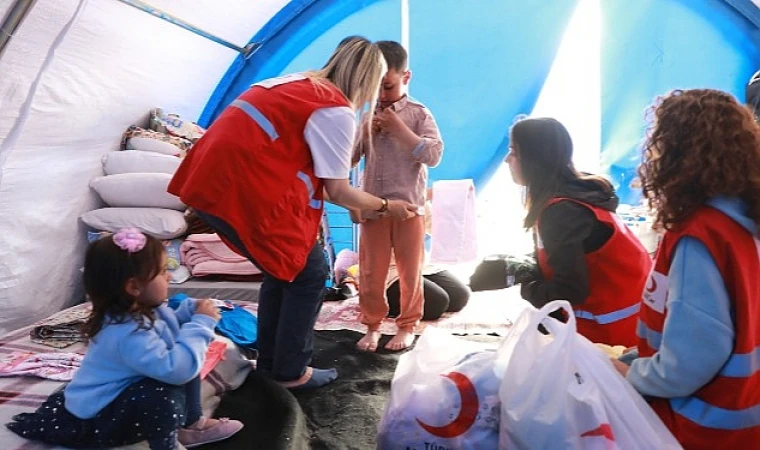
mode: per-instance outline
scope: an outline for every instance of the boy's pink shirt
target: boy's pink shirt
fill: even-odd
[[[426,107],[413,99],[404,96],[390,107],[411,130],[421,138],[420,143],[413,149],[400,148],[396,139],[388,133],[373,134],[371,150],[366,140],[358,140],[354,150],[353,160],[356,164],[361,157],[365,157],[363,189],[367,192],[376,196],[406,201],[419,206],[422,212],[426,201],[427,168],[439,165],[443,151],[443,143],[435,119]],[[374,213],[365,211],[363,215],[367,218],[374,218]]]

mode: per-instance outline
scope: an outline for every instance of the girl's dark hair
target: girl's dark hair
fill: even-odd
[[[760,226],[760,132],[752,111],[725,92],[707,89],[690,90],[677,90],[657,99],[649,111],[650,125],[644,147],[644,160],[639,170],[643,191],[652,210],[656,211],[655,226],[670,230],[675,228],[709,200],[718,196],[740,197],[748,206],[748,215]]]
[[[91,339],[104,327],[106,319],[120,324],[129,318],[136,320],[140,327],[149,328],[154,322],[152,308],[142,307],[126,291],[126,285],[129,279],[134,278],[141,282],[147,282],[159,275],[162,270],[164,247],[158,239],[146,235],[146,244],[141,250],[131,253],[118,247],[113,240],[113,235],[106,235],[88,246],[85,257],[83,278],[85,291],[92,304],[92,311],[84,327],[84,335]],[[145,324],[146,318],[150,324]]]
[[[602,177],[591,175],[583,175],[576,171],[572,162],[573,146],[571,136],[562,123],[552,118],[526,118],[518,121],[511,127],[510,140],[527,190],[526,201],[527,214],[523,225],[527,229],[533,228],[545,207],[559,193],[562,184],[579,179],[597,182],[606,192],[614,193],[612,185]]]

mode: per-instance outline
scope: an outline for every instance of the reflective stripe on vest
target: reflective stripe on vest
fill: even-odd
[[[235,107],[243,111],[267,133],[272,141],[276,140],[279,136],[273,124],[254,106],[243,100],[237,99],[230,104],[230,106]]]
[[[230,106],[238,108],[244,112],[266,132],[274,142],[279,136],[273,124],[254,106],[243,100],[238,99],[232,102]],[[323,201],[313,198],[315,194],[315,190],[312,182],[309,176],[305,173],[299,171],[297,176],[306,186],[310,198],[309,205],[312,209],[322,209]]]
[[[640,303],[635,304],[625,308],[605,314],[595,315],[587,311],[576,310],[574,315],[578,318],[595,321],[600,325],[604,325],[616,322],[630,317],[638,313],[640,307]]]
[[[736,353],[731,356],[723,367],[720,373],[721,376],[735,378],[748,378],[754,375],[760,368],[760,347],[757,347],[748,353]]]
[[[683,397],[681,398],[670,399],[670,403],[674,412],[703,427],[724,430],[742,430],[760,425],[760,404],[749,408],[737,410],[731,410],[718,407],[710,404],[696,397]]]
[[[323,203],[322,200],[314,199],[315,191],[313,184],[310,177],[306,173],[298,171],[297,177],[306,185],[310,199],[309,206],[313,209],[320,209]]]

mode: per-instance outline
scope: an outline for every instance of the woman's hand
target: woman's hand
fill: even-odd
[[[195,313],[198,314],[206,315],[217,321],[221,318],[221,316],[218,308],[211,299],[202,299],[197,301]]]
[[[417,214],[418,207],[410,203],[400,200],[389,200],[387,210],[388,215],[394,219],[399,220],[406,220],[413,217]]]
[[[610,360],[615,368],[624,378],[627,377],[627,374],[631,367],[615,358],[611,358]]]
[[[363,219],[361,210],[358,210],[350,209],[349,212],[350,217],[352,222],[356,224],[364,223],[365,220]]]

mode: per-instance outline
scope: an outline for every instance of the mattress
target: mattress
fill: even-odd
[[[22,439],[7,429],[4,424],[9,422],[14,415],[25,412],[33,412],[52,393],[66,383],[28,376],[14,376],[12,377],[0,377],[0,442],[5,450],[60,450],[64,447],[55,447]],[[234,344],[227,338],[217,335],[215,339],[228,345],[224,357],[204,379],[202,385],[202,404],[205,415],[211,415],[218,405],[222,394],[240,387],[252,369],[252,362],[245,358]],[[30,340],[30,332],[35,326],[48,321],[58,321],[67,317],[80,316],[90,307],[87,302],[62,311],[38,323],[13,331],[0,338],[0,361],[8,360],[11,355],[22,353],[26,354],[59,352],[84,354],[86,350],[85,343],[77,343],[62,349],[56,349]],[[147,442],[119,449],[148,449]]]
[[[253,302],[257,302],[261,282],[210,281],[195,279],[191,279],[181,284],[171,284],[169,287],[169,295],[171,296],[179,293],[183,293],[191,297],[198,298],[214,298],[239,301]]]

